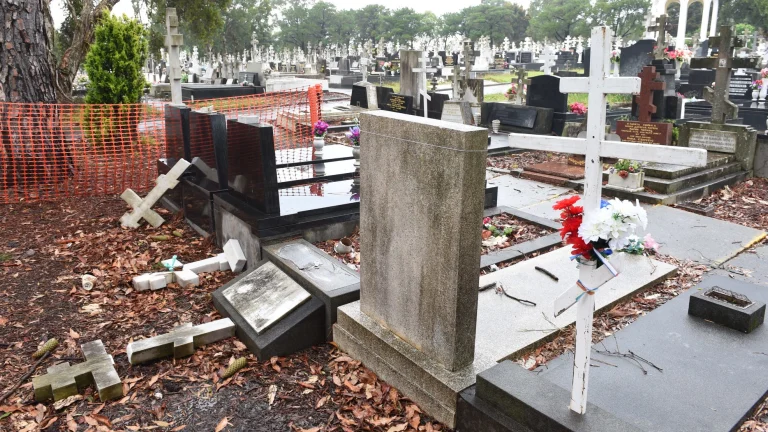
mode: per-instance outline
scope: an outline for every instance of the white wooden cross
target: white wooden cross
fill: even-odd
[[[552,75],[552,68],[555,64],[557,57],[550,46],[547,46],[539,57],[539,61],[543,62],[544,64],[540,69],[547,75]]]
[[[605,139],[606,110],[606,94],[636,94],[640,92],[641,79],[634,77],[609,77],[609,58],[611,50],[612,31],[606,27],[596,27],[592,29],[591,42],[590,77],[560,78],[560,91],[564,93],[588,93],[588,105],[590,109],[587,121],[586,138],[570,138],[550,136],[519,134],[509,134],[510,147],[585,155],[585,175],[583,203],[585,221],[591,213],[599,210],[600,206],[603,169],[601,158],[608,157],[700,167],[706,165],[706,150],[700,149],[611,141]],[[554,303],[556,316],[575,304],[577,305],[576,333],[576,344],[570,409],[582,415],[586,410],[589,366],[592,337],[592,323],[595,301],[595,289],[615,276],[603,265],[597,272],[581,267],[579,271],[580,283],[564,292]]]
[[[422,108],[424,113],[424,117],[427,118],[428,116],[428,111],[427,109],[428,103],[431,99],[427,92],[427,73],[433,73],[438,72],[436,68],[427,67],[429,59],[427,56],[425,51],[422,51],[422,55],[419,59],[420,67],[418,68],[412,68],[412,73],[421,73],[421,79],[419,80],[419,84],[424,86],[419,88],[419,93],[424,99],[424,106],[420,108]]]
[[[119,219],[122,226],[130,228],[139,228],[138,222],[143,218],[155,228],[160,226],[165,220],[158,213],[154,212],[151,208],[163,195],[168,189],[173,189],[178,183],[178,179],[191,164],[187,161],[181,158],[167,174],[161,174],[156,181],[156,185],[147,195],[143,200],[131,189],[127,189],[121,194],[121,198],[134,208],[133,212],[127,212]]]

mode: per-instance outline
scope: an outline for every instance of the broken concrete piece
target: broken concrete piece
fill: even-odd
[[[223,246],[224,253],[232,271],[238,273],[242,271],[246,263],[246,259],[244,254],[237,239],[231,239]]]
[[[211,322],[194,326],[190,323],[183,324],[175,328],[171,332],[154,337],[132,342],[127,346],[126,351],[129,362],[133,365],[173,355],[174,359],[192,355],[195,348],[233,336],[235,332],[235,325],[229,318],[225,318]]]
[[[222,271],[226,271],[231,270],[230,266],[225,254],[221,253],[223,254],[216,255],[219,261],[219,270]]]
[[[203,260],[190,263],[184,265],[182,269],[193,271],[195,274],[211,272],[220,270],[220,265],[218,256],[216,257],[208,258]]]
[[[86,359],[85,362],[72,366],[66,362],[47,368],[47,374],[33,378],[33,385],[36,401],[41,402],[53,398],[54,402],[76,394],[89,385],[94,384],[102,401],[123,397],[123,390],[122,383],[114,367],[113,357],[107,353],[101,340],[96,340],[82,345],[81,348]]]
[[[120,219],[121,226],[132,228],[138,228],[139,222],[142,218],[155,228],[160,226],[164,221],[162,217],[151,209],[151,208],[163,195],[168,189],[173,189],[178,183],[178,179],[191,164],[187,161],[181,158],[171,169],[167,174],[162,174],[157,178],[156,185],[147,195],[143,200],[131,189],[126,189],[120,197],[129,204],[133,208],[133,212],[126,212]]]
[[[192,286],[196,286],[200,283],[198,274],[188,269],[184,269],[178,272],[174,272],[175,283],[176,282],[182,287]]]

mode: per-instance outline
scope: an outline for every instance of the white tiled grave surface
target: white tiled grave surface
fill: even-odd
[[[578,278],[578,270],[575,262],[569,260],[572,248],[568,246],[480,277],[479,285],[483,286],[495,282],[501,282],[507,293],[518,298],[535,302],[538,306],[527,306],[497,293],[493,289],[484,291],[479,294],[477,327],[475,348],[476,354],[492,358],[497,361],[512,357],[519,352],[558,331],[551,323],[563,328],[575,322],[576,308],[572,307],[558,317],[554,318],[554,300],[564,291],[574,285]],[[601,310],[647,287],[652,286],[675,272],[676,267],[646,257],[617,254],[610,259],[621,273],[596,291],[596,310]],[[557,283],[542,272],[535,270],[535,265],[545,269],[559,278]]]
[[[290,312],[299,306],[310,298],[310,294],[291,278],[279,269],[269,261],[225,290],[223,295],[259,335]]]

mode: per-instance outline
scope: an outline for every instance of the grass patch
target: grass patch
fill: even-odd
[[[9,261],[13,259],[13,255],[12,255],[8,253],[0,253],[0,262],[4,262]]]
[[[626,94],[608,94],[607,99],[608,103],[612,105],[620,104],[631,103],[632,99],[632,95]],[[584,105],[588,106],[588,93],[571,93],[568,97],[568,104],[571,104],[577,102],[583,103]]]
[[[399,81],[397,82],[384,82],[382,85],[382,86],[392,88],[394,92],[399,94],[400,92],[400,85]]]
[[[508,102],[507,97],[503,94],[491,94],[489,95],[485,95],[484,98],[484,102]]]

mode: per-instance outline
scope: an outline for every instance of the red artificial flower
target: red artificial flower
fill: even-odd
[[[623,170],[622,170],[618,172],[618,173],[620,177],[626,179],[628,177],[629,173],[627,171]]]
[[[558,210],[566,209],[572,205],[580,199],[579,195],[575,195],[568,198],[566,198],[557,202],[553,207],[553,209]]]

